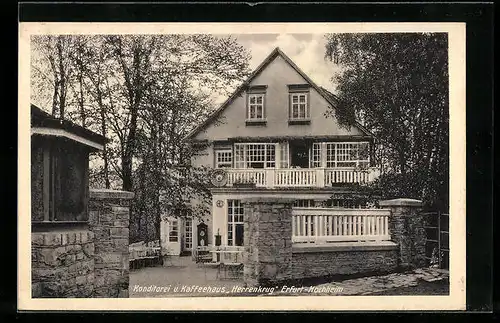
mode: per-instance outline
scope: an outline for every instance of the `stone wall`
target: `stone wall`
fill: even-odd
[[[398,260],[397,245],[393,243],[389,243],[374,245],[367,244],[361,245],[357,245],[351,244],[353,248],[341,248],[350,245],[345,243],[339,243],[340,246],[330,246],[323,248],[315,246],[306,248],[294,247],[291,268],[291,279],[298,279],[339,275],[358,275],[376,273],[385,273],[394,272],[398,267]]]
[[[94,284],[94,234],[88,230],[82,229],[78,230],[60,230],[48,232],[32,232],[32,297],[92,297]]]
[[[129,275],[129,214],[130,202],[134,195],[129,192],[106,190],[91,190],[89,205],[89,223],[78,223],[77,227],[56,223],[45,223],[36,225],[36,229],[32,234],[32,297],[37,298],[43,297],[52,298],[81,297],[128,297]]]
[[[95,235],[95,270],[94,297],[128,297],[129,275],[129,211],[131,200],[135,194],[130,192],[107,190],[90,190],[89,213],[89,225],[90,229]]]
[[[409,267],[420,267],[424,265],[425,257],[425,235],[424,224],[420,211],[420,201],[401,199],[381,202],[382,206],[390,208],[392,213],[389,219],[389,229],[393,241],[367,242],[343,242],[320,245],[292,244],[292,201],[273,198],[251,198],[242,200],[244,207],[245,256],[244,261],[244,280],[247,285],[263,285],[282,281],[339,275],[359,275],[375,273],[386,273]]]

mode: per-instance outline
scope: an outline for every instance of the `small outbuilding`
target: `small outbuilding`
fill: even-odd
[[[86,223],[88,219],[89,179],[89,154],[103,149],[106,142],[105,137],[69,121],[56,118],[32,104],[31,109],[31,181],[32,211],[31,219],[33,225],[52,223]]]

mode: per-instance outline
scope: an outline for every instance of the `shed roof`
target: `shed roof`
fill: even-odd
[[[63,120],[55,117],[44,111],[35,105],[31,103],[31,131],[32,135],[43,135],[48,136],[63,137],[94,148],[102,150],[105,144],[108,140],[107,138],[99,134],[67,120]]]

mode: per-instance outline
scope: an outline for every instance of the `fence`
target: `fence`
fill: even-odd
[[[423,214],[425,221],[425,227],[427,239],[426,240],[426,259],[429,265],[437,265],[441,268],[449,269],[449,214],[438,212],[425,212]]]
[[[345,241],[377,241],[390,240],[389,223],[390,210],[382,209],[343,209],[321,208],[293,208],[292,213],[292,242],[299,243],[325,243]]]

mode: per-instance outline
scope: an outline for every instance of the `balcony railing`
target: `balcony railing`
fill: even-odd
[[[333,184],[346,183],[366,183],[375,180],[379,174],[377,169],[371,168],[363,171],[351,168],[286,168],[284,169],[227,169],[228,173],[228,177],[227,186],[233,186],[238,183],[253,183],[257,187],[275,188],[294,187],[327,187]]]
[[[339,209],[317,208],[293,208],[292,213],[292,242],[299,243],[324,243],[348,241],[381,241],[390,240],[389,224],[388,221],[391,211],[383,209]]]

